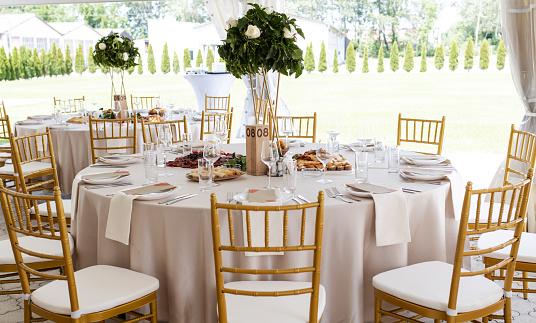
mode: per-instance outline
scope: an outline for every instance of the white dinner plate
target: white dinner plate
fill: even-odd
[[[405,178],[415,180],[428,181],[439,180],[444,178],[451,174],[451,171],[431,171],[423,169],[410,169],[412,170],[406,169],[408,170],[401,170],[400,169],[399,174]]]
[[[374,147],[374,143],[368,143],[366,148],[365,149],[366,152],[372,152]],[[352,144],[346,144],[340,145],[345,147],[349,150],[353,151],[350,147],[350,145],[354,144],[356,143],[350,143]]]
[[[349,194],[360,197],[372,197],[372,194],[376,194],[371,192],[358,191],[349,187],[345,185],[344,187]],[[401,190],[401,188],[399,187],[394,186],[390,185],[377,185],[396,191]]]
[[[51,115],[35,115],[33,116],[29,116],[28,119],[43,120],[51,119],[54,117]]]
[[[17,122],[17,124],[22,125],[39,125],[43,124],[43,122],[39,120],[36,120],[29,119],[25,120],[22,120]]]
[[[179,186],[174,186],[174,188],[168,191],[160,193],[152,193],[140,195],[136,198],[136,200],[145,201],[149,201],[161,199],[165,198],[174,194],[182,187]],[[127,189],[121,190],[122,192],[131,190],[142,187],[143,186],[139,186],[135,187],[131,187]]]
[[[112,156],[107,156],[99,157],[98,160],[103,163],[113,165],[120,165],[131,164],[136,162],[142,159],[142,157],[141,156],[133,155],[110,155]]]
[[[300,140],[296,139],[290,139],[290,137],[287,143],[285,138],[284,142],[285,141],[286,142],[288,147],[293,147],[300,146],[298,145],[302,142]]]
[[[240,193],[234,196],[233,199],[238,202],[242,202],[247,201],[247,193],[243,192],[245,193]],[[280,199],[282,203],[284,203],[290,201],[292,198],[292,194],[285,192],[281,192],[281,197]]]
[[[103,173],[83,174],[81,180],[84,182],[88,184],[110,184],[122,181],[123,179],[131,177],[130,176],[130,174],[126,175],[124,174],[126,173],[118,173],[117,176],[113,177],[109,177],[109,176],[102,178],[95,177],[91,178],[83,177],[89,175],[110,174],[109,172],[107,173]]]
[[[446,158],[442,156],[432,155],[428,156],[424,155],[417,155],[413,156],[405,156],[400,158],[400,159],[409,164],[415,165],[418,166],[431,166],[440,164],[446,161],[447,160]]]
[[[49,129],[63,129],[69,127],[69,124],[63,123],[59,124],[53,124],[48,126]]]

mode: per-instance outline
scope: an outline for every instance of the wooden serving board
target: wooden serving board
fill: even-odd
[[[212,180],[216,181],[220,181],[234,179],[243,176],[245,173],[244,174],[231,176],[215,178]],[[187,173],[189,174],[186,174],[186,177],[191,180],[195,181],[199,181],[199,179],[197,176],[193,176],[191,173]]]

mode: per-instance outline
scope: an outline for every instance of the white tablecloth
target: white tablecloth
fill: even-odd
[[[221,74],[185,74],[184,78],[190,83],[194,90],[196,97],[199,112],[204,111],[205,105],[205,93],[209,96],[227,96],[229,95],[232,84],[236,78],[232,75],[228,73],[223,73]]]
[[[156,277],[161,281],[158,296],[159,319],[169,322],[216,322],[216,298],[210,215],[209,192],[199,192],[198,183],[186,180],[187,169],[171,169],[175,176],[159,179],[181,186],[179,193],[197,192],[199,196],[168,206],[159,205],[155,202],[134,201],[129,246],[104,238],[110,199],[107,195],[119,189],[113,188],[90,190],[80,188],[78,212],[71,229],[76,242],[76,265],[78,269],[97,264],[109,264],[133,269]],[[388,184],[423,190],[421,194],[406,194],[412,242],[377,248],[374,230],[374,204],[370,198],[350,204],[326,197],[321,276],[321,283],[327,290],[327,303],[323,321],[357,323],[373,321],[373,296],[372,277],[384,271],[424,261],[435,260],[453,262],[458,228],[458,223],[454,218],[450,196],[450,183],[444,180],[442,185],[419,183],[407,183],[401,180],[397,174],[388,174],[386,169],[370,169],[368,179],[377,184]],[[267,185],[268,177],[262,176],[256,177],[245,175],[240,178],[223,182],[213,190],[221,201],[225,201],[227,191],[241,192],[246,188],[260,188]],[[328,185],[317,184],[315,179],[299,177],[297,193],[315,201],[318,191],[327,187],[352,182],[353,175],[333,172],[327,175],[335,182]],[[294,265],[285,256],[241,257],[231,260],[254,265],[268,261],[282,269]],[[129,167],[135,185],[144,183],[143,165],[136,164]],[[245,146],[232,144],[224,146],[224,152],[245,153]],[[272,178],[272,185],[283,187],[281,178]],[[345,152],[345,156],[353,162],[353,153]],[[305,149],[292,147],[293,153]],[[82,172],[97,172],[93,169]]]

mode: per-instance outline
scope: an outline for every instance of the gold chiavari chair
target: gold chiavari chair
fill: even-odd
[[[124,322],[136,322],[143,320],[157,323],[156,294],[160,284],[156,278],[126,269],[103,265],[88,267],[75,272],[71,256],[72,244],[65,220],[59,187],[54,186],[54,196],[40,196],[16,192],[0,186],[0,198],[12,248],[23,290],[25,323],[48,320],[56,322],[71,322],[76,323],[101,321],[127,312],[132,314],[135,318]],[[23,200],[17,205],[36,205],[38,200],[44,201],[49,209],[53,201],[58,215],[56,227],[50,216],[45,223],[39,220],[31,222],[28,211],[24,208],[14,216],[10,210],[14,207],[12,200]],[[58,274],[37,271],[26,260],[31,257],[57,262],[63,266],[64,270]],[[31,292],[28,278],[30,274],[38,277],[55,280]],[[41,247],[46,243],[61,246],[59,254],[53,253]],[[150,314],[144,314],[132,311],[146,305],[150,305]],[[39,239],[42,243],[25,245],[23,241],[28,238]],[[14,218],[26,221],[25,225],[16,225]]]
[[[222,126],[226,128],[227,143],[230,143],[233,111],[233,108],[231,108],[230,112],[220,113],[208,113],[202,112],[201,131],[200,136],[200,140],[204,140],[204,135],[211,134],[215,134],[216,128]]]
[[[272,206],[263,206],[224,204],[218,203],[215,193],[211,195],[211,214],[219,322],[224,323],[230,322],[243,323],[255,322],[257,317],[262,317],[265,322],[317,322],[321,319],[326,302],[325,289],[320,283],[320,274],[324,209],[324,195],[320,190],[317,202],[298,205]],[[242,254],[246,252],[258,253],[267,252],[285,252],[284,257],[296,257],[305,253],[313,254],[312,264],[294,268],[264,269],[251,269],[246,266],[234,268],[224,265],[222,255],[223,251],[227,255],[231,253]],[[226,276],[233,274],[252,275],[277,275],[282,274],[298,276],[303,273],[311,273],[311,281],[234,281],[225,283],[224,272]],[[281,212],[283,220],[281,246],[277,247],[270,243],[270,230],[269,221],[270,215],[276,215]],[[256,230],[251,230],[251,220],[252,216],[260,216],[263,220],[264,246],[254,246],[252,242]],[[244,229],[246,235],[243,239],[235,237],[236,220],[233,222],[237,210],[245,217]],[[314,224],[314,232],[305,230],[311,225],[305,225],[308,217]]]
[[[133,154],[137,153],[137,122],[136,118],[113,119],[95,119],[89,116],[90,136],[91,141],[92,157],[93,163],[96,163],[98,159],[102,155],[97,152],[104,152],[102,156],[109,153],[124,154],[130,153]]]
[[[290,138],[311,139],[314,144],[316,141],[317,116],[316,111],[313,116],[290,116],[286,117],[282,116],[278,116],[277,119],[279,127],[278,128],[281,132],[282,128],[282,121],[286,118],[290,118],[293,126],[294,132],[293,134],[288,136]]]
[[[398,120],[397,145],[401,145],[402,142],[435,145],[437,146],[437,154],[440,155],[442,151],[443,143],[445,120],[444,115],[441,120],[431,120],[423,119],[403,118],[399,113]]]
[[[9,116],[5,115],[4,117],[0,117],[0,140],[8,142],[0,144],[0,177],[4,182],[9,181],[15,181],[15,176],[14,172],[12,156],[12,150],[10,142],[9,142],[12,131]],[[10,167],[4,167],[8,165],[11,165]]]
[[[384,316],[395,318],[407,322],[420,322],[419,318],[425,317],[433,319],[437,323],[443,320],[448,323],[472,321],[483,317],[485,323],[490,318],[498,318],[492,314],[503,309],[503,315],[499,317],[506,322],[512,322],[511,304],[512,284],[518,250],[531,187],[533,172],[531,168],[526,179],[515,184],[489,189],[473,190],[471,181],[467,184],[461,216],[455,256],[453,265],[438,261],[425,262],[392,270],[377,275],[372,279],[375,290],[375,323],[381,322]],[[489,244],[486,249],[472,250],[465,250],[466,238],[507,229],[514,229],[512,237],[498,244]],[[464,257],[479,256],[508,248],[507,257],[494,265],[481,270],[462,270]],[[498,223],[492,223],[493,207],[487,208],[482,203],[488,195],[492,203],[496,199],[500,200],[500,216]],[[504,268],[506,272],[503,288],[484,276]],[[472,203],[476,203],[476,227],[472,230],[467,226]],[[398,307],[394,309],[383,309],[382,301]],[[404,310],[416,314],[408,318],[405,314]],[[485,227],[480,227],[478,223],[486,223]]]
[[[172,143],[182,142],[182,134],[188,132],[188,124],[186,120],[186,115],[182,120],[176,120],[156,122],[147,122],[142,119],[142,132],[144,144],[149,142],[154,143],[158,143],[159,126],[171,129],[169,130],[172,135]]]
[[[65,109],[65,113],[74,113],[78,111],[82,108],[83,105],[85,100],[85,96],[80,97],[82,98],[67,99],[63,99],[54,97],[54,106],[59,106],[61,110],[63,106],[64,107],[70,107]]]
[[[1,101],[0,104],[1,107],[0,112],[0,118],[3,118],[7,116],[6,112],[5,107],[4,101]]]
[[[230,106],[230,94],[227,96],[220,97],[216,96],[209,96],[205,93],[205,107],[204,111],[207,113],[226,112],[230,112],[231,107]]]
[[[134,109],[147,109],[160,108],[159,103],[160,97],[156,96],[133,96],[131,93],[131,108]],[[135,100],[138,100],[140,106],[138,107],[135,106]]]

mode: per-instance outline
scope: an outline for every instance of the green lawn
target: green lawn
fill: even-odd
[[[523,114],[523,109],[508,72],[452,72],[444,70],[440,73],[433,71],[425,73],[399,71],[380,74],[317,73],[305,74],[298,79],[282,77],[281,93],[295,115],[311,114],[316,111],[319,117],[318,137],[322,140],[326,139],[325,132],[329,118],[336,118],[342,131],[340,139],[346,142],[360,136],[384,135],[390,144],[396,140],[397,113],[414,117],[437,118],[446,115],[446,125],[444,149],[445,153],[472,151],[497,153],[506,151],[510,124],[519,124]],[[60,77],[0,83],[0,100],[5,100],[8,113],[14,121],[22,119],[31,114],[51,113],[53,109],[52,97],[77,97],[82,95],[99,98],[99,106],[110,106],[110,76],[96,75]],[[152,95],[159,93],[163,98],[173,94],[177,100],[176,107],[195,104],[194,92],[182,75],[132,75],[126,77],[127,94]],[[242,81],[236,80],[231,89],[231,104],[235,109],[234,128],[239,125],[246,89]]]

